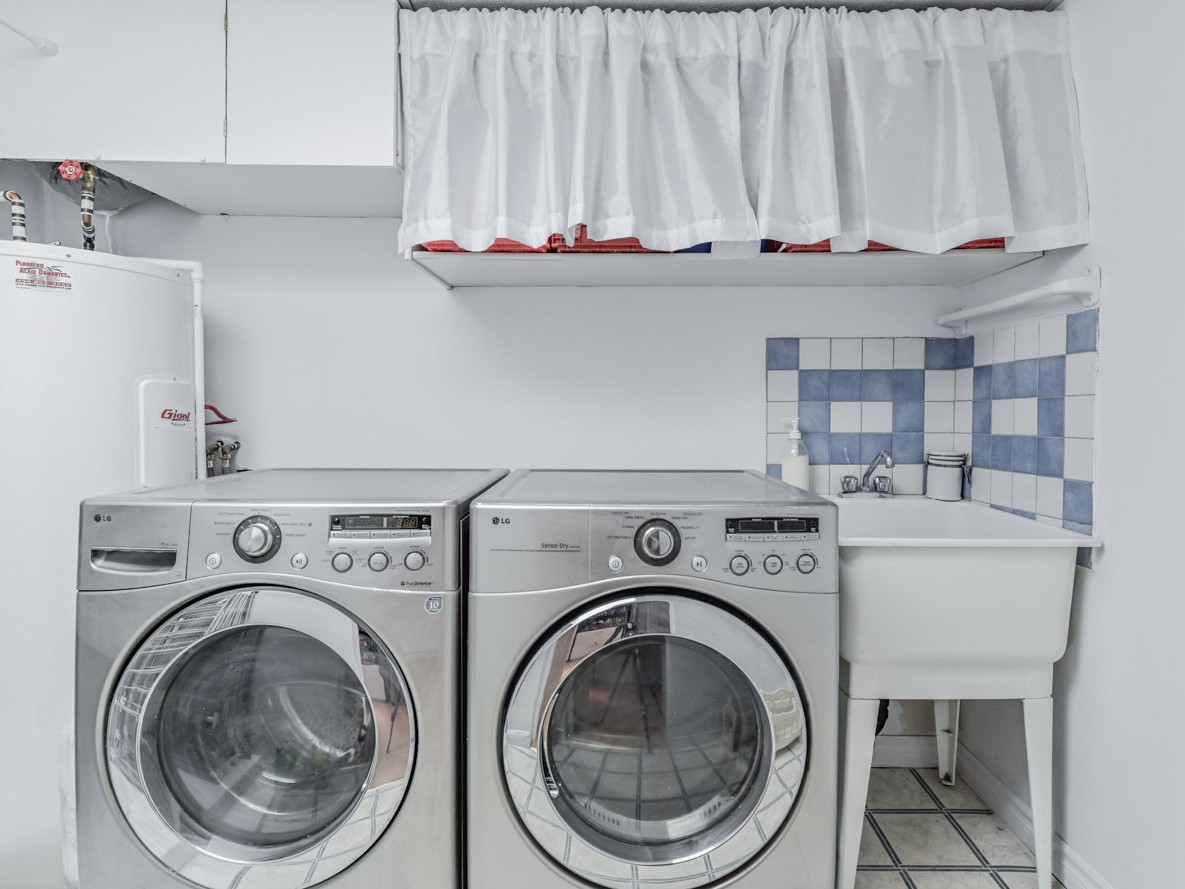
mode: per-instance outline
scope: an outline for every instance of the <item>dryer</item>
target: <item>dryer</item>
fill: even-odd
[[[454,887],[459,884],[460,646],[466,517],[470,500],[506,473],[480,470],[279,470],[241,474],[165,489],[88,500],[82,504],[79,567],[76,720],[80,880],[84,889],[308,887],[332,880],[333,887]]]
[[[468,630],[466,867],[471,889],[520,889],[524,886],[693,889],[710,884],[757,889],[833,889],[835,873],[838,602],[837,510],[834,504],[755,472],[642,472],[518,471],[473,503]]]

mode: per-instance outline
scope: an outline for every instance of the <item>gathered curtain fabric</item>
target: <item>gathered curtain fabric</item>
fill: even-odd
[[[638,238],[648,249],[677,250],[710,241],[776,240],[806,245],[830,238],[833,252],[863,250],[871,240],[909,251],[939,253],[974,239],[1005,237],[1009,251],[1045,250],[1088,241],[1088,201],[1065,13],[993,10],[860,11],[782,8],[713,13],[615,11],[590,9],[402,11],[400,48],[405,142],[405,186],[400,250],[431,240],[451,240],[468,250],[482,250],[504,237],[535,247],[584,223],[591,239]]]

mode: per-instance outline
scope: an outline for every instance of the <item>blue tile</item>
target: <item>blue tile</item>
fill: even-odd
[[[766,474],[774,478],[781,479],[781,464],[766,464]]]
[[[867,370],[861,372],[861,401],[893,401],[893,370]]]
[[[767,338],[766,361],[767,370],[797,370],[799,366],[799,338]]]
[[[1006,435],[992,435],[991,439],[992,455],[992,469],[997,470],[1012,471],[1012,436]]]
[[[1013,362],[1014,374],[1014,397],[1021,398],[1034,397],[1038,395],[1038,359],[1033,359]]]
[[[1042,476],[1060,478],[1064,476],[1064,439],[1059,437],[1042,437],[1037,438],[1037,474]]]
[[[984,434],[978,434],[972,436],[972,453],[971,458],[972,466],[976,468],[987,469],[991,469],[991,436]]]
[[[925,372],[921,370],[893,370],[893,381],[892,396],[894,401],[924,401]]]
[[[830,401],[830,372],[825,370],[800,370],[798,375],[799,391],[799,401]]]
[[[1069,315],[1067,319],[1067,353],[1073,353],[1096,351],[1098,341],[1098,309],[1096,308]]]
[[[963,337],[955,340],[955,365],[956,369],[961,369],[973,367],[974,363],[974,337]]]
[[[1089,482],[1065,480],[1063,490],[1063,520],[1088,525],[1093,525],[1093,485]]]
[[[1036,514],[1033,512],[1022,510],[1017,509],[1013,509],[1012,511],[1014,515],[1024,518],[1032,520],[1036,519]]]
[[[1064,436],[1064,423],[1065,417],[1064,398],[1038,398],[1038,434],[1042,436]]]
[[[895,464],[922,464],[924,457],[924,435],[919,432],[893,433],[890,451],[893,456]]]
[[[1093,534],[1093,525],[1066,520],[1063,520],[1063,528],[1078,533],[1089,535]]]
[[[830,429],[830,417],[831,403],[827,401],[810,401],[799,403],[800,428],[805,433],[828,433]]]
[[[807,451],[810,463],[814,465],[827,465],[830,461],[830,436],[826,433],[803,433],[803,443]]]
[[[992,402],[989,400],[978,400],[973,402],[973,415],[972,432],[978,434],[990,434],[991,430],[991,422]]]
[[[830,372],[831,396],[831,401],[861,401],[861,371],[855,370],[837,370]]]
[[[990,400],[992,396],[992,377],[993,365],[983,365],[974,368],[973,377],[973,398],[977,400]]]
[[[924,432],[924,403],[920,401],[897,402],[893,403],[893,429],[894,433],[915,432]]]
[[[1065,356],[1058,355],[1039,359],[1038,395],[1045,397],[1062,397],[1065,393]]]
[[[1015,371],[1013,363],[1000,363],[993,365],[992,373],[991,394],[992,399],[1006,399],[1014,397],[1014,385]]]
[[[954,340],[947,338],[927,338],[925,342],[925,356],[924,367],[929,370],[940,369],[955,369],[955,355],[956,349]]]
[[[1037,438],[1033,436],[1012,436],[1012,471],[1022,473],[1035,474],[1037,470]]]
[[[856,433],[848,434],[835,434],[831,436],[830,464],[857,465],[860,461],[860,434]]]
[[[887,450],[892,454],[892,435],[884,433],[861,433],[860,438],[860,461],[865,464],[871,461],[881,450]]]

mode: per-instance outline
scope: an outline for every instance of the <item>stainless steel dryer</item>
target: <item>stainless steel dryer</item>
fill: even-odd
[[[456,887],[459,883],[459,811],[460,640],[466,518],[470,499],[504,475],[504,471],[279,470],[235,475],[172,488],[90,500],[82,505],[77,632],[77,777],[80,880],[84,889],[307,887],[331,880],[334,887]]]
[[[838,627],[836,506],[758,473],[518,471],[473,503],[468,631],[467,880],[471,889],[521,889],[526,886],[691,889],[713,883],[755,889],[833,889],[835,872]]]

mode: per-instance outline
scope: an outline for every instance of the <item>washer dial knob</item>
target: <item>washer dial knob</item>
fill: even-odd
[[[375,552],[370,555],[368,559],[368,565],[371,570],[376,572],[380,572],[386,569],[390,563],[390,559],[388,555],[382,552]]]
[[[414,550],[407,553],[403,561],[405,567],[411,571],[417,571],[423,568],[426,563],[426,558],[422,552]]]
[[[653,519],[643,524],[638,530],[635,536],[635,549],[639,557],[646,563],[653,566],[661,566],[669,564],[677,557],[681,543],[678,529],[670,522],[663,519]]]
[[[332,557],[331,564],[334,570],[340,573],[343,573],[350,570],[353,565],[353,558],[349,553],[343,552],[338,552]]]
[[[763,566],[766,572],[771,575],[775,575],[781,572],[783,565],[783,561],[778,555],[769,555],[764,560]]]
[[[748,573],[751,568],[751,562],[749,558],[741,553],[732,557],[729,566],[731,572],[735,575],[742,576]]]
[[[268,516],[256,515],[247,518],[240,523],[234,532],[234,547],[237,554],[245,560],[254,563],[265,562],[275,555],[279,548],[282,536],[279,525]]]
[[[796,566],[799,572],[804,574],[808,574],[814,571],[818,564],[817,558],[812,553],[804,553],[797,558],[796,562]]]

